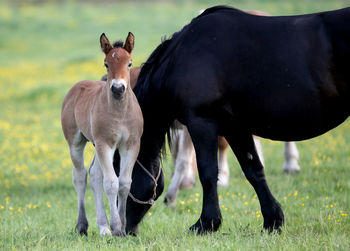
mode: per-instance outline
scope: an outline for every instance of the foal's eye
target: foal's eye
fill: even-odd
[[[129,69],[132,65],[132,62],[131,61],[128,65]]]
[[[106,62],[104,65],[108,70],[108,66]]]

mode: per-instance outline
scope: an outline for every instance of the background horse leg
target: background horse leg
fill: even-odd
[[[93,160],[89,171],[90,175],[90,182],[94,195],[96,209],[97,221],[97,225],[99,229],[100,235],[111,235],[111,231],[109,229],[108,225],[108,221],[105,210],[103,198],[103,186],[102,188],[103,180],[103,176],[99,162],[98,157],[97,159],[96,153]]]
[[[194,186],[196,182],[197,165],[196,161],[196,157],[194,148],[191,140],[192,147],[193,151],[191,155],[186,167],[184,173],[184,175],[180,183],[180,189],[192,189]]]
[[[264,163],[264,159],[262,147],[261,142],[259,138],[260,137],[254,136],[253,137],[254,142],[256,149],[256,150],[258,154],[260,161],[263,166],[265,165]]]
[[[218,166],[219,170],[218,179],[218,185],[223,187],[227,187],[229,183],[229,168],[227,158],[227,152],[228,144],[224,137],[220,136],[218,138],[218,153],[219,159]]]
[[[203,190],[203,203],[201,215],[197,222],[189,229],[199,234],[201,234],[218,230],[222,219],[219,206],[217,190],[218,165],[217,160],[217,148],[218,143],[217,128],[216,124],[210,122],[206,119],[198,118],[192,118],[188,123],[188,129],[192,139],[196,152],[198,171]]]
[[[285,146],[284,155],[285,161],[283,166],[283,170],[285,173],[289,173],[296,172],[300,171],[300,167],[298,163],[299,157],[299,153],[296,146],[295,142],[285,142]]]
[[[239,134],[230,135],[225,137],[228,141],[238,160],[245,175],[247,179],[251,184],[255,190],[259,199],[262,213],[264,217],[264,228],[270,231],[276,229],[279,231],[284,222],[284,216],[280,206],[271,193],[268,187],[265,176],[263,166],[260,161],[259,157],[256,151],[252,135],[242,132],[237,133]]]
[[[185,167],[183,176],[181,180],[179,188],[182,189],[192,189],[195,184],[196,175],[197,171],[197,167],[195,151],[192,141],[191,137],[186,126],[184,126],[183,133],[183,146],[179,145],[179,150],[182,146],[183,150],[181,151],[184,152],[182,159],[183,159]]]
[[[119,187],[119,181],[114,170],[113,165],[113,158],[115,150],[111,148],[103,142],[95,142],[96,151],[101,168],[103,175],[103,182],[104,190],[107,196],[109,202],[111,219],[110,220],[110,226],[112,230],[112,234],[120,236],[124,234],[121,229],[121,223],[118,211],[117,210],[117,199]]]
[[[175,161],[175,167],[173,176],[164,200],[165,204],[171,207],[175,207],[177,194],[180,186],[181,181],[183,181],[184,176],[188,169],[192,169],[192,163],[194,155],[194,148],[189,134],[185,126],[182,130],[178,130],[177,136],[172,138],[173,142],[172,141],[173,146],[171,150],[173,154]]]
[[[79,233],[82,234],[87,235],[88,223],[86,216],[85,209],[85,195],[87,180],[87,171],[84,165],[84,150],[87,140],[80,134],[82,133],[78,132],[74,138],[72,144],[68,147],[70,147],[70,154],[72,162],[73,162],[74,168],[72,172],[73,179],[73,183],[78,196],[78,216],[77,223],[76,227]]]
[[[126,219],[126,205],[131,185],[132,179],[132,171],[138,155],[140,147],[140,141],[131,146],[127,143],[121,147],[120,147],[119,151],[120,155],[120,170],[119,181],[118,204],[118,210],[122,226],[121,229],[125,235]]]

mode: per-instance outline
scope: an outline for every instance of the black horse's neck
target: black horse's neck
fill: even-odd
[[[130,191],[134,199],[129,198],[127,205],[127,222],[126,231],[133,234],[137,233],[137,226],[151,206],[149,202],[157,199],[163,191],[164,187],[164,182],[163,175],[160,169],[161,168],[160,164],[161,150],[165,141],[165,135],[170,126],[170,121],[168,116],[163,116],[163,107],[158,103],[156,99],[144,99],[140,98],[139,100],[144,118],[144,129],[141,141],[140,151],[138,157],[138,162],[136,162],[133,170],[132,179],[133,180]],[[136,92],[135,91],[137,97],[141,93]],[[153,177],[153,178],[148,175],[149,172]],[[154,184],[156,179],[157,184]],[[153,102],[146,102],[150,100]]]
[[[144,100],[140,103],[144,118],[144,129],[143,134],[141,138],[141,143],[140,150],[138,158],[147,169],[150,169],[150,172],[156,174],[158,171],[162,148],[164,147],[165,141],[165,136],[168,131],[173,120],[169,115],[171,114],[169,110],[166,110],[166,106],[164,100],[160,100],[151,94],[152,99],[148,99]]]

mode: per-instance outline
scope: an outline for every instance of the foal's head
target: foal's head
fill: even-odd
[[[122,99],[127,88],[130,87],[130,68],[132,63],[131,56],[132,51],[134,47],[134,36],[130,31],[123,46],[123,42],[116,43],[112,46],[107,38],[104,33],[100,37],[100,43],[102,51],[105,53],[106,57],[104,61],[108,73],[107,76],[107,83],[109,86],[114,98],[118,99]]]

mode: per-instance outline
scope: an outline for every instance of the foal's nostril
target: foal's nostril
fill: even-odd
[[[113,84],[111,88],[111,90],[114,94],[118,94],[118,95],[122,94],[125,90],[125,86],[121,84]]]

